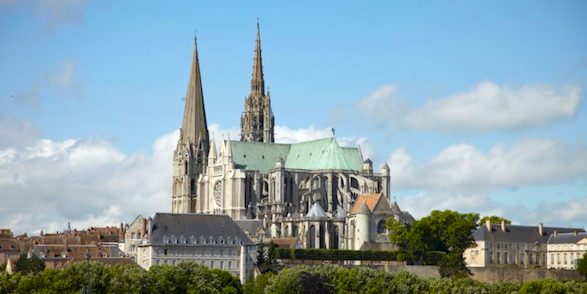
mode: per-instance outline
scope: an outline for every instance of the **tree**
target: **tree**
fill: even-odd
[[[491,216],[485,216],[479,221],[480,225],[482,225],[487,221],[485,220],[490,220],[490,223],[495,224],[501,224],[502,221],[504,221],[507,225],[511,224],[511,220],[507,219],[503,217],[493,215]]]
[[[27,254],[22,253],[16,261],[15,266],[15,272],[28,273],[38,273],[44,270],[45,266],[45,265],[44,261],[43,261],[34,255],[30,258],[27,258]]]
[[[584,253],[582,258],[578,260],[578,264],[577,271],[583,276],[587,278],[587,252],[585,253]]]
[[[390,232],[389,235],[391,242],[395,244],[398,248],[398,258],[405,258],[414,261],[421,261],[425,252],[434,251],[439,251],[447,253],[442,259],[440,263],[441,268],[440,271],[443,276],[447,276],[456,277],[462,274],[469,274],[464,262],[462,255],[465,249],[475,244],[474,240],[472,236],[472,231],[476,228],[479,218],[479,214],[468,213],[462,214],[455,211],[446,210],[442,211],[435,210],[429,215],[413,223],[409,230],[400,223],[393,219],[389,219],[386,224]]]

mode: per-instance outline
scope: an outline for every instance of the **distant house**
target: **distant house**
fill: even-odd
[[[574,228],[567,228],[545,227],[541,224],[534,226],[508,225],[503,222],[500,224],[493,224],[488,220],[473,232],[473,236],[477,245],[473,247],[466,249],[463,255],[466,263],[468,267],[487,267],[514,266],[524,268],[531,268],[536,267],[547,268],[547,245],[549,238],[555,231],[567,233],[585,230]]]
[[[225,270],[239,277],[243,283],[253,275],[254,264],[257,247],[236,223],[227,215],[197,214],[181,214],[157,213],[153,218],[149,218],[147,224],[147,237],[137,246],[136,261],[141,267],[148,269],[152,266],[163,264],[174,265],[184,262],[195,262],[213,269],[220,269]]]
[[[582,258],[585,253],[587,253],[587,233],[575,231],[571,233],[560,233],[556,230],[549,238],[547,247],[549,258],[548,256],[547,268],[570,269],[576,269],[578,264],[578,260]]]
[[[14,260],[18,258],[20,253],[17,239],[13,237],[13,235],[10,229],[0,229],[0,264],[6,263],[10,260]]]

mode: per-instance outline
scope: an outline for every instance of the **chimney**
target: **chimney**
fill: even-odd
[[[559,235],[558,234],[557,230],[554,230],[553,235],[555,236]]]
[[[485,222],[485,226],[488,232],[489,230],[491,233],[492,228],[492,225],[490,219],[486,219]]]
[[[149,216],[147,223],[147,240],[150,240],[152,232],[152,223],[153,219],[150,217]]]
[[[574,230],[574,235],[577,236],[578,235],[578,231],[576,230]]]
[[[502,232],[506,232],[506,227],[505,222],[503,219],[501,222],[501,228]]]
[[[539,223],[538,228],[539,235],[542,236],[544,235],[543,224],[544,223]]]
[[[147,219],[143,219],[143,226],[142,230],[141,235],[145,235],[147,232],[147,228],[148,224],[147,223]]]

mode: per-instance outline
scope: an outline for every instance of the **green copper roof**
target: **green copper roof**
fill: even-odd
[[[232,155],[233,160],[237,168],[248,170],[258,170],[264,173],[271,169],[275,168],[275,163],[280,157],[284,159],[286,168],[291,169],[320,170],[346,170],[361,171],[362,167],[362,157],[357,147],[341,147],[334,138],[327,138],[317,140],[291,144],[282,144],[251,142],[231,141]]]

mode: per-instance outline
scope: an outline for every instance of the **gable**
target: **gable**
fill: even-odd
[[[392,215],[394,213],[393,212],[390,207],[389,201],[384,197],[380,193],[377,201],[375,205],[371,210],[373,213],[380,214]]]

